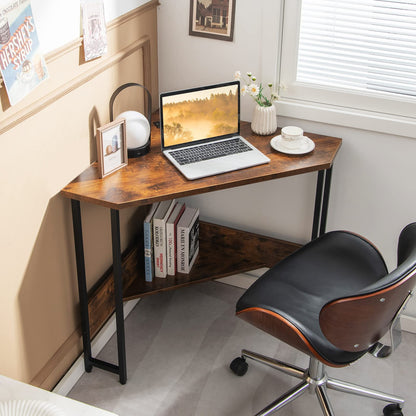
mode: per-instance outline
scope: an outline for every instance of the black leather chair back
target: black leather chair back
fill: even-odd
[[[322,331],[329,341],[337,347],[346,351],[355,352],[367,349],[381,338],[388,330],[390,325],[416,283],[416,223],[412,223],[403,229],[399,237],[398,252],[398,267],[381,279],[360,291],[356,295],[334,300],[328,303],[322,308],[319,320]]]

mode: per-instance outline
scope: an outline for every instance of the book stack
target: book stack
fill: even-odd
[[[174,200],[169,200],[158,203],[154,203],[151,207],[144,221],[144,247],[145,269],[145,280],[151,282],[154,277],[165,278],[169,275],[174,275],[177,273],[189,273],[199,253],[199,210],[191,207],[187,207],[185,203]]]

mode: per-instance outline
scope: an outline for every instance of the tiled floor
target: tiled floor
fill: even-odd
[[[145,298],[141,300],[126,320],[128,379],[126,386],[119,385],[117,376],[94,368],[92,373],[83,375],[68,396],[75,399],[109,410],[121,416],[248,416],[256,413],[292,386],[297,385],[298,380],[257,363],[251,362],[248,373],[243,377],[238,377],[231,373],[228,366],[232,359],[239,355],[241,348],[250,349],[305,368],[309,360],[304,355],[240,320],[234,316],[235,303],[244,290],[217,282],[207,282],[190,287]],[[416,415],[416,334],[404,333],[403,342],[392,356],[386,359],[376,359],[367,355],[350,367],[341,369],[329,369],[329,374],[334,377],[402,396],[407,400],[403,413],[407,416]],[[384,403],[330,390],[328,393],[336,416],[362,415],[367,416],[381,416]],[[314,395],[306,394],[277,413],[283,416],[321,416],[322,412]],[[116,355],[115,339],[111,339],[99,357],[114,362]]]

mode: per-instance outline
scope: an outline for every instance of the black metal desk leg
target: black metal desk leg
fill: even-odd
[[[322,197],[324,178],[325,171],[322,170],[318,172],[316,192],[315,201],[314,215],[313,219],[312,238],[312,240],[316,239],[318,235],[318,232],[320,223],[321,213],[322,201]]]
[[[71,201],[72,211],[73,227],[77,270],[78,284],[81,318],[84,359],[85,372],[91,372],[92,368],[91,355],[91,345],[88,306],[88,300],[86,282],[85,264],[84,255],[83,241],[81,217],[80,202],[72,199]]]
[[[315,204],[313,224],[312,235],[312,240],[325,233],[327,217],[329,200],[330,187],[331,183],[332,171],[332,166],[328,169],[319,171],[318,174],[316,191]]]
[[[329,200],[331,182],[332,174],[332,167],[328,169],[327,169],[325,173],[325,182],[323,198],[323,202],[321,216],[320,232],[319,235],[323,235],[325,233],[328,210]]]
[[[124,314],[123,309],[123,290],[122,273],[121,254],[120,231],[119,211],[117,210],[111,209],[111,221],[112,239],[113,261],[114,288],[115,298],[115,309],[116,317],[117,339],[118,355],[119,379],[121,384],[125,384],[127,380],[126,353],[125,348]]]

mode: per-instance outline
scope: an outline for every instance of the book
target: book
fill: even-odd
[[[160,277],[164,278],[167,276],[166,245],[166,222],[170,215],[175,205],[176,200],[168,200],[160,202],[160,203],[155,213],[153,218],[154,252],[155,277]]]
[[[177,225],[177,271],[181,273],[189,273],[199,253],[199,209],[187,207],[181,217]]]
[[[185,210],[186,206],[183,202],[177,202],[166,224],[166,230],[167,252],[167,275],[175,275],[177,270],[177,224],[182,215]]]
[[[152,204],[148,214],[145,218],[143,222],[144,248],[145,277],[145,281],[152,282],[154,273],[153,264],[154,260],[153,249],[153,217],[156,210],[159,204],[159,202]]]

